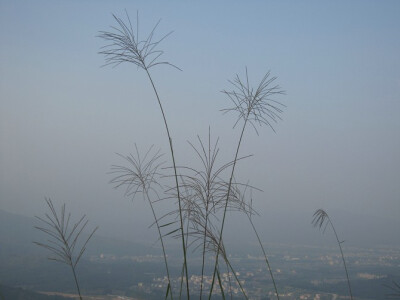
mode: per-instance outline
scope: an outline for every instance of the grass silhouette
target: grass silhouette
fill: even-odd
[[[167,293],[173,299],[170,276],[166,252],[164,244],[163,235],[161,232],[162,227],[165,227],[172,224],[160,225],[159,220],[156,215],[154,205],[154,201],[151,200],[150,193],[151,191],[158,200],[158,194],[154,186],[159,186],[157,178],[159,175],[158,170],[163,163],[159,161],[162,155],[159,150],[154,153],[152,151],[153,146],[149,148],[142,158],[135,143],[136,153],[126,156],[118,155],[124,159],[127,165],[113,165],[110,173],[116,176],[109,182],[115,185],[115,188],[125,187],[125,195],[134,199],[137,194],[142,194],[144,200],[149,203],[158,232],[159,238],[162,248],[164,262],[168,280]]]
[[[98,52],[105,56],[105,65],[117,66],[122,63],[130,63],[145,71],[153,90],[161,112],[168,141],[172,167],[163,170],[172,170],[172,174],[163,175],[174,180],[174,186],[166,187],[164,197],[160,197],[150,186],[154,184],[161,186],[154,178],[158,173],[155,166],[158,154],[146,161],[149,150],[142,161],[136,147],[136,155],[124,157],[129,166],[113,166],[112,170],[117,176],[111,181],[117,187],[126,186],[126,194],[133,196],[138,192],[142,193],[150,205],[158,232],[163,251],[168,281],[166,296],[173,297],[163,237],[172,236],[181,240],[183,259],[179,298],[183,295],[183,284],[186,283],[186,297],[190,300],[190,293],[187,249],[193,246],[195,250],[200,249],[202,257],[200,290],[199,299],[203,296],[206,254],[210,251],[215,257],[211,287],[207,295],[210,300],[215,290],[214,285],[217,280],[221,294],[225,299],[225,292],[222,285],[219,260],[221,256],[228,270],[233,276],[243,295],[247,299],[246,293],[228,257],[223,241],[223,234],[228,210],[235,210],[250,216],[249,219],[259,241],[263,252],[274,284],[276,295],[279,299],[277,288],[263,247],[251,218],[252,208],[241,195],[241,189],[249,186],[235,181],[235,171],[238,161],[247,158],[238,156],[248,126],[252,127],[258,135],[258,127],[265,125],[274,130],[274,124],[281,119],[284,106],[274,98],[285,93],[275,82],[277,78],[272,76],[268,71],[254,89],[250,83],[247,68],[243,80],[237,75],[230,83],[233,87],[232,91],[223,91],[229,98],[233,106],[223,109],[223,113],[236,113],[237,117],[234,128],[240,125],[241,129],[233,160],[220,164],[217,168],[217,159],[219,151],[218,138],[213,145],[209,128],[208,145],[198,136],[198,147],[193,143],[189,143],[200,161],[202,169],[177,165],[171,135],[163,105],[150,71],[154,66],[165,65],[180,69],[167,61],[160,61],[164,51],[158,49],[159,45],[170,33],[157,40],[153,39],[159,21],[145,38],[139,38],[139,19],[137,14],[135,28],[126,12],[126,21],[113,15],[117,25],[109,31],[101,31],[99,37],[108,43]],[[163,199],[175,199],[178,206],[161,217],[157,217],[153,203]],[[179,222],[179,228],[175,228],[163,235],[161,230]],[[149,194],[150,190],[155,196],[157,200],[152,200]]]
[[[391,290],[391,292],[387,294],[386,293],[386,298],[391,299],[400,299],[400,284],[399,284],[393,280],[391,284],[385,284],[384,286],[390,290]]]
[[[46,249],[51,252],[52,255],[47,258],[67,265],[71,268],[79,297],[82,300],[80,288],[77,276],[76,268],[86,249],[88,243],[98,228],[97,226],[88,236],[83,243],[79,243],[82,234],[88,223],[84,214],[77,223],[71,224],[71,213],[66,214],[65,205],[63,203],[59,215],[57,212],[50,198],[44,198],[51,213],[46,213],[44,218],[40,217],[35,217],[43,224],[40,226],[35,226],[35,228],[47,235],[48,240],[44,243],[40,242],[33,242],[37,245]]]
[[[348,286],[350,297],[352,300],[353,298],[352,291],[348,272],[341,244],[345,242],[344,241],[340,241],[335,228],[328,214],[322,209],[319,209],[314,213],[312,223],[314,227],[319,227],[320,230],[323,226],[323,231],[324,233],[328,225],[330,225],[334,233],[340,250],[343,263],[347,279]]]
[[[120,18],[113,16],[119,27],[112,27],[113,32],[101,31],[98,36],[109,43],[101,49],[100,54],[105,55],[106,65],[110,65],[117,66],[122,63],[131,63],[144,70],[150,82],[156,97],[162,115],[169,144],[172,162],[174,171],[179,210],[182,247],[184,260],[183,264],[185,270],[187,295],[188,299],[190,298],[189,281],[187,266],[187,259],[181,201],[175,157],[171,134],[161,100],[154,82],[150,73],[150,69],[158,65],[168,65],[180,69],[170,63],[165,61],[158,61],[164,52],[156,48],[170,33],[167,34],[157,41],[153,40],[155,31],[160,21],[154,27],[145,39],[139,39],[139,18],[137,13],[137,20],[136,33],[134,30],[128,14],[126,12],[127,21],[126,23]]]

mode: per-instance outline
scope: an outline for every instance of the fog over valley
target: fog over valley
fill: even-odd
[[[0,1],[0,276],[0,299],[104,299],[209,299],[318,299],[381,299],[400,296],[400,20],[400,1],[279,2],[209,1],[196,2],[134,1]]]

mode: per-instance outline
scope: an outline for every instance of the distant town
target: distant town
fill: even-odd
[[[277,282],[280,299],[350,299],[347,289],[347,283],[340,254],[336,248],[323,248],[278,245],[272,248],[269,258],[273,267],[273,272]],[[346,249],[346,258],[348,262],[350,277],[356,299],[385,299],[386,295],[390,294],[390,289],[385,286],[400,277],[400,249],[380,247],[381,248],[368,249],[352,248]],[[273,285],[264,261],[264,257],[251,254],[231,255],[230,259],[235,268],[236,274],[250,299],[275,299],[275,294]],[[154,273],[147,273],[146,280],[137,281],[131,288],[132,290],[144,294],[165,293],[168,283],[167,276]],[[98,256],[92,256],[90,260],[99,262],[126,261],[143,264],[150,263],[157,263],[162,264],[162,257],[153,255],[137,256],[126,256],[120,257],[110,254],[102,254]],[[232,272],[221,273],[221,281],[225,291],[234,298],[239,299],[243,298]],[[200,274],[190,276],[190,286],[192,294],[200,294],[201,278]],[[203,292],[209,290],[212,280],[212,274],[204,275]],[[177,289],[181,281],[180,277],[172,277],[172,283]],[[219,286],[214,285],[215,295],[220,294]],[[173,263],[178,264],[179,259],[169,257]]]

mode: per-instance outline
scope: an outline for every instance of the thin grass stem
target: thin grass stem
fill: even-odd
[[[318,227],[321,229],[324,225],[323,233],[326,229],[329,224],[333,230],[334,233],[340,250],[343,263],[346,275],[350,298],[353,299],[353,296],[350,281],[346,263],[341,245],[344,241],[340,241],[335,228],[328,214],[322,209],[318,209],[314,214],[312,223],[314,227]]]
[[[233,178],[237,160],[240,147],[243,137],[247,123],[247,119],[246,119],[242,128],[242,129],[236,150],[235,157],[233,161],[232,169],[230,177],[228,186],[226,199],[225,202],[223,215],[220,232],[215,262],[214,265],[214,269],[211,287],[208,299],[210,300],[212,295],[213,287],[215,280],[216,273],[218,266],[218,261],[220,250],[220,249],[222,242],[222,235],[223,233],[226,216],[227,209],[230,196]]]
[[[256,235],[257,239],[262,250],[267,267],[274,286],[275,292],[275,294],[278,300],[280,299],[277,287],[273,273],[265,250],[258,233],[253,222],[250,214],[247,214],[249,220],[252,226],[253,230]]]
[[[169,270],[163,236],[160,228],[173,224],[172,223],[160,225],[159,220],[156,215],[153,203],[148,192],[153,191],[158,198],[158,195],[153,186],[154,185],[160,186],[157,181],[158,173],[158,168],[163,164],[158,162],[162,155],[159,149],[152,157],[148,157],[153,147],[152,145],[142,159],[135,143],[136,156],[130,155],[125,157],[121,155],[118,155],[125,159],[130,164],[127,166],[113,166],[111,173],[117,175],[109,182],[115,184],[115,188],[118,188],[124,185],[126,186],[125,196],[131,196],[133,200],[137,193],[142,193],[143,199],[148,202],[152,212],[154,220],[154,224],[156,225],[162,249],[165,267],[167,275],[168,283],[167,291],[166,295],[170,296],[171,300],[173,299],[173,294]]]
[[[177,170],[174,153],[172,139],[170,134],[166,117],[161,101],[154,83],[148,69],[145,66],[145,70],[147,74],[152,86],[158,102],[162,115],[164,122],[165,128],[167,133],[170,149],[173,166],[177,194],[180,224],[182,243],[182,247],[184,258],[184,262],[183,262],[185,270],[186,278],[186,282],[187,296],[189,300],[190,298],[189,279],[187,265],[187,256],[185,244],[185,238],[183,224],[182,208],[181,201]]]
[[[224,210],[218,244],[221,246],[227,208],[232,186],[232,181],[234,177],[235,169],[240,147],[242,142],[246,127],[249,123],[254,129],[258,135],[257,126],[268,125],[274,132],[274,129],[271,123],[281,119],[279,114],[283,111],[279,106],[283,106],[278,102],[271,99],[271,96],[285,94],[278,85],[272,85],[277,77],[270,77],[270,72],[267,72],[256,89],[250,88],[248,73],[246,67],[246,76],[245,81],[242,81],[237,74],[234,80],[229,82],[235,87],[232,92],[223,91],[235,105],[231,108],[221,110],[225,113],[233,111],[238,113],[237,121],[235,123],[234,128],[242,119],[243,125],[238,142],[230,176]],[[212,282],[213,286],[218,265],[218,260],[220,247],[217,247],[217,253],[214,265],[214,270]],[[209,294],[209,300],[210,300],[212,295],[212,287]]]
[[[116,32],[100,32],[99,37],[109,42],[109,44],[103,47],[99,54],[105,55],[106,65],[110,64],[116,66],[122,63],[132,63],[146,72],[154,91],[161,111],[167,135],[172,159],[179,209],[180,227],[184,260],[183,264],[185,269],[187,294],[189,299],[190,295],[187,265],[187,257],[185,245],[185,239],[183,223],[182,209],[177,170],[172,140],[168,126],[167,119],[157,90],[149,71],[149,69],[157,65],[163,64],[178,68],[168,62],[158,60],[163,53],[161,50],[156,50],[156,47],[171,33],[169,33],[157,41],[153,40],[155,31],[159,23],[156,24],[146,39],[142,40],[139,39],[139,22],[137,14],[136,34],[134,31],[131,22],[127,13],[128,25],[121,19],[115,16],[114,17],[118,24],[119,28],[112,27]]]

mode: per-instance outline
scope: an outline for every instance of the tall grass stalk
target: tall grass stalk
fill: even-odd
[[[340,250],[343,263],[347,279],[348,286],[350,297],[352,300],[353,298],[352,291],[347,268],[341,244],[345,242],[344,241],[340,241],[337,234],[336,230],[328,214],[322,209],[319,209],[314,213],[312,223],[314,227],[319,227],[320,230],[324,225],[323,233],[326,229],[328,225],[330,225],[334,233]]]
[[[169,33],[157,41],[153,40],[155,31],[159,23],[156,24],[146,39],[140,40],[138,28],[139,26],[139,19],[137,14],[136,34],[134,31],[131,22],[127,13],[126,14],[128,22],[126,23],[120,18],[113,15],[120,28],[112,27],[114,32],[101,31],[99,37],[109,42],[99,53],[105,55],[106,63],[115,66],[125,62],[132,63],[145,71],[154,91],[162,115],[168,139],[172,161],[174,172],[175,182],[178,201],[182,247],[186,280],[187,297],[190,298],[189,280],[187,266],[187,256],[185,244],[185,238],[183,222],[182,209],[177,170],[172,139],[163,107],[156,87],[149,70],[154,66],[163,64],[172,66],[178,69],[180,69],[168,62],[158,60],[164,52],[156,49],[160,42],[170,35]]]
[[[125,195],[134,199],[137,193],[141,193],[145,201],[149,203],[157,229],[162,249],[165,267],[167,275],[168,284],[167,291],[167,296],[169,295],[172,300],[173,298],[173,293],[169,270],[166,251],[165,249],[163,236],[161,231],[161,227],[165,227],[169,224],[160,225],[160,224],[155,212],[154,206],[149,193],[151,190],[159,198],[157,193],[153,186],[155,185],[160,186],[156,178],[159,175],[158,170],[163,163],[158,161],[162,155],[159,150],[152,155],[148,156],[152,151],[153,146],[150,147],[142,159],[135,143],[136,156],[131,154],[127,156],[119,155],[121,157],[127,162],[129,166],[113,165],[110,173],[117,175],[109,183],[115,184],[115,188],[125,186]]]
[[[203,161],[204,166],[206,170],[206,180],[205,211],[205,226],[203,242],[202,257],[201,277],[200,296],[200,300],[202,299],[203,286],[205,261],[206,247],[207,232],[209,216],[210,197],[211,195],[210,191],[211,185],[211,171],[218,153],[216,149],[218,143],[218,139],[215,145],[212,155],[211,154],[211,138],[210,129],[209,127],[208,144],[208,157],[203,145],[200,140],[200,142],[205,158]]]
[[[202,249],[201,279],[200,288],[200,299],[202,299],[204,278],[205,261],[207,240],[207,234],[210,225],[209,220],[211,209],[215,207],[217,201],[220,196],[219,193],[223,184],[218,180],[219,174],[229,166],[226,165],[219,169],[215,173],[214,168],[217,156],[219,151],[218,146],[218,138],[212,150],[211,149],[211,133],[209,127],[208,140],[208,150],[204,145],[199,136],[198,139],[200,146],[199,151],[192,143],[188,142],[194,150],[201,161],[205,171],[197,171],[193,169],[194,174],[188,178],[190,189],[194,191],[196,195],[203,207],[204,211],[197,211],[203,214],[204,222]]]
[[[209,230],[209,217],[211,212],[210,210],[217,195],[215,194],[220,188],[219,183],[215,182],[220,172],[224,170],[224,168],[220,169],[216,174],[213,174],[213,169],[219,151],[218,146],[218,138],[211,152],[211,133],[209,127],[208,140],[208,147],[207,151],[199,136],[198,139],[200,146],[199,151],[192,143],[188,142],[194,150],[201,161],[205,171],[194,171],[196,177],[190,176],[188,187],[194,191],[196,195],[201,201],[204,207],[204,230],[202,246],[201,282],[200,283],[200,299],[202,299],[204,279],[205,262],[207,238],[207,230]]]
[[[166,130],[168,137],[171,155],[173,165],[175,181],[178,201],[179,212],[180,220],[180,224],[182,243],[182,247],[184,259],[183,265],[184,265],[186,277],[186,282],[187,296],[189,300],[190,298],[189,279],[187,265],[187,256],[185,242],[185,236],[183,223],[182,208],[180,193],[179,187],[178,176],[173,147],[172,140],[168,127],[165,114],[162,105],[156,88],[148,70],[149,69],[145,69],[149,79],[150,79],[152,86],[157,98],[159,105],[163,118]]]
[[[46,213],[44,218],[39,217],[35,217],[42,222],[43,226],[35,226],[35,228],[47,235],[48,239],[46,243],[38,242],[34,242],[35,244],[48,250],[53,254],[47,258],[50,260],[56,261],[68,265],[71,269],[80,300],[82,300],[81,292],[77,276],[76,267],[85,251],[88,243],[98,228],[97,226],[90,234],[83,244],[77,244],[81,236],[88,223],[84,214],[73,226],[70,222],[71,220],[71,213],[66,214],[65,204],[62,205],[60,213],[58,214],[50,198],[45,198],[46,203],[51,213]]]
[[[219,237],[219,245],[222,241],[222,239],[226,216],[227,208],[232,186],[232,181],[234,177],[235,169],[241,144],[243,140],[245,130],[247,125],[250,124],[258,134],[256,126],[266,125],[273,130],[272,122],[276,122],[281,119],[280,115],[283,105],[270,97],[274,96],[284,94],[283,90],[279,86],[274,84],[276,77],[270,77],[270,72],[267,72],[256,89],[250,86],[249,81],[248,73],[246,68],[245,80],[241,80],[237,74],[234,80],[229,82],[233,85],[234,90],[230,91],[223,91],[229,98],[233,104],[233,108],[223,109],[224,112],[234,112],[238,114],[234,127],[242,120],[243,124],[236,149],[226,197],[225,206],[222,219]],[[219,251],[220,247],[218,247],[214,266],[214,270],[212,282],[212,286],[214,285],[215,277],[218,266]],[[209,299],[211,299],[213,289],[211,287],[209,295]]]

